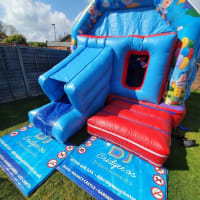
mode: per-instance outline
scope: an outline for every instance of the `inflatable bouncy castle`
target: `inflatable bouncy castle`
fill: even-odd
[[[73,53],[54,67],[39,77],[39,82],[44,92],[52,102],[29,112],[29,120],[44,133],[64,143],[87,123],[88,133],[92,134],[123,148],[147,161],[155,166],[162,166],[170,155],[171,130],[179,125],[183,119],[186,111],[184,103],[190,95],[190,87],[195,77],[197,70],[197,61],[200,45],[200,15],[187,0],[93,0],[88,7],[75,20],[72,32],[72,45]]]
[[[163,166],[170,154],[171,130],[177,128],[185,116],[186,110],[185,102],[190,94],[190,88],[197,71],[197,61],[200,56],[200,7],[196,0],[93,0],[85,10],[75,20],[72,32],[72,53],[54,67],[39,77],[39,84],[50,100],[50,103],[29,112],[29,119],[31,123],[0,138],[0,166],[25,196],[30,196],[56,169],[97,199],[112,200],[167,200],[167,180],[168,172]],[[74,145],[73,139],[80,140],[80,135],[69,139],[87,124],[87,132],[92,135],[79,146]],[[62,192],[63,179],[60,184],[54,183],[59,196]],[[64,194],[72,192],[65,187]]]

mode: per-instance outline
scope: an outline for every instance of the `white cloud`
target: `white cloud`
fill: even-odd
[[[46,4],[38,1],[26,0],[0,0],[0,5],[4,11],[4,15],[1,19],[4,23],[11,24],[16,28],[18,32],[23,34],[27,39],[29,41],[39,41],[54,40],[54,33],[52,24],[55,24],[57,37],[58,39],[58,35],[63,35],[65,31],[65,33],[70,33],[71,31],[72,24],[63,12],[53,11],[52,12],[51,5]]]

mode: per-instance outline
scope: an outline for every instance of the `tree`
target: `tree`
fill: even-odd
[[[8,36],[4,33],[3,28],[3,24],[0,20],[0,41],[1,41],[7,37]]]
[[[0,32],[3,32],[3,24],[0,20]]]
[[[0,21],[0,32],[4,32],[6,35],[10,35],[17,34],[17,30],[16,29],[13,25],[7,24],[4,23]]]
[[[23,35],[19,34],[15,34],[11,35],[6,38],[1,42],[4,43],[11,43],[18,42],[18,43],[27,45],[26,39]]]
[[[15,27],[11,25],[8,24],[4,24],[4,28],[3,28],[5,33],[8,35],[18,34],[17,33],[17,31]]]
[[[32,47],[47,47],[46,43],[42,42],[29,42],[28,45]]]

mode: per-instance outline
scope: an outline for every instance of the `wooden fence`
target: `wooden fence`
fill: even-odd
[[[30,96],[34,96],[42,94],[42,92],[38,83],[37,80],[40,74],[44,73],[46,71],[65,58],[71,52],[67,51],[43,48],[38,48],[21,46],[15,45],[17,46],[6,46],[0,45],[0,103],[7,102],[23,98]]]

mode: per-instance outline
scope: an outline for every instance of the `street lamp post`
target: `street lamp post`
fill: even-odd
[[[54,30],[55,42],[56,40],[56,35],[55,24],[52,24],[53,28],[54,26]]]

